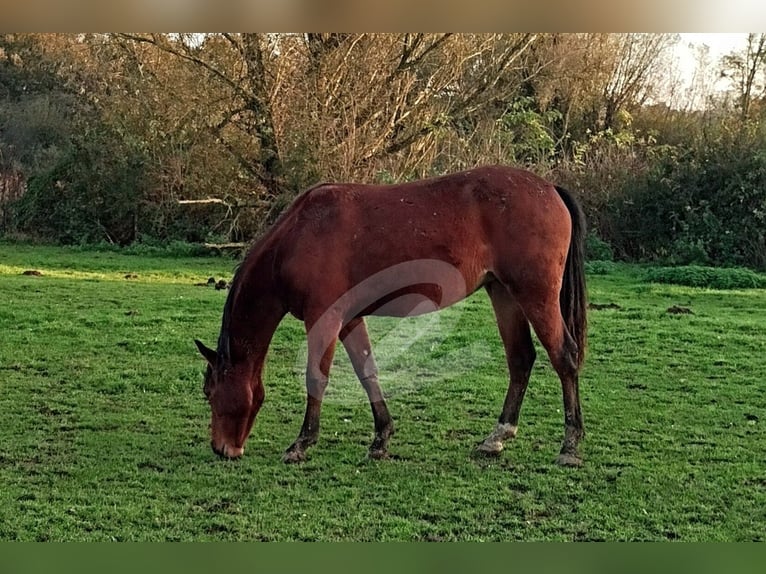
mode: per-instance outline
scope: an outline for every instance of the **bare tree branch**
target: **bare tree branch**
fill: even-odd
[[[179,50],[169,43],[164,35],[152,34],[150,38],[135,34],[125,33],[118,33],[117,36],[136,42],[150,44],[166,52],[202,67],[231,88],[241,97],[247,100],[247,94],[242,88],[239,82],[233,80],[210,63],[196,56],[191,55],[186,51]]]

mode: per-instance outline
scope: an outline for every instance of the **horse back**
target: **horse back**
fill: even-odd
[[[553,185],[530,172],[504,166],[492,166],[414,182],[391,185],[324,184],[307,191],[294,205],[273,238],[281,254],[278,266],[286,293],[292,300],[288,307],[304,308],[317,300],[316,305],[329,305],[358,285],[374,282],[373,291],[397,290],[397,286],[408,281],[425,291],[437,284],[439,293],[428,293],[443,308],[479,288],[490,275],[506,276],[511,283],[520,271],[532,272],[541,259],[558,259],[563,269],[571,228],[567,209]]]

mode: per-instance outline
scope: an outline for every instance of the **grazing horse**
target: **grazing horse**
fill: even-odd
[[[236,272],[225,304],[217,349],[213,351],[197,340],[196,345],[208,364],[203,387],[211,408],[211,446],[216,453],[227,458],[239,457],[264,399],[262,371],[270,341],[280,321],[289,312],[306,324],[308,351],[306,375],[307,401],[304,421],[296,441],[285,451],[284,462],[302,462],[319,435],[320,411],[337,340],[341,341],[370,402],[376,433],[368,454],[373,458],[385,458],[394,427],[381,389],[364,318],[368,315],[408,316],[449,307],[482,287],[489,293],[506,355],[510,381],[501,414],[493,431],[477,448],[485,453],[498,454],[506,440],[516,435],[521,406],[536,355],[530,331],[531,324],[560,379],[563,393],[565,433],[558,464],[579,465],[578,443],[584,434],[578,388],[578,375],[584,356],[586,334],[586,298],[583,260],[584,218],[581,208],[568,192],[525,170],[501,166],[490,166],[420,181],[390,185],[319,184],[299,196],[272,227],[250,250]]]

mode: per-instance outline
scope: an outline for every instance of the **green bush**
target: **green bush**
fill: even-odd
[[[205,257],[222,255],[238,257],[242,255],[235,250],[225,251],[207,247],[202,244],[177,240],[163,241],[142,237],[139,241],[123,246],[103,241],[95,243],[86,243],[70,246],[73,250],[85,252],[111,252],[131,255],[173,257]]]
[[[557,110],[551,109],[541,112],[532,97],[517,97],[507,108],[498,121],[500,129],[495,136],[498,140],[502,140],[512,155],[514,163],[521,165],[543,165],[552,159],[556,150],[556,142],[550,130],[550,126],[561,120],[563,115]]]
[[[626,182],[605,207],[606,217],[619,232],[612,241],[616,251],[633,260],[663,261],[672,264],[740,266],[766,270],[766,130],[755,126],[718,127],[720,129],[687,149],[667,148],[647,170]]]
[[[136,249],[145,250],[156,245],[163,253],[174,240],[187,247],[173,251],[190,251],[189,245],[206,242],[212,235],[226,208],[222,206],[181,206],[171,199],[163,201],[152,195],[157,185],[151,174],[150,162],[142,142],[120,137],[107,127],[100,126],[78,136],[68,149],[49,167],[34,173],[29,178],[27,191],[11,208],[14,231],[27,236],[69,245],[106,243],[121,246],[136,244]]]
[[[633,253],[626,252],[626,238],[631,237],[633,223],[622,216],[621,209],[623,203],[630,203],[638,182],[642,181],[657,162],[657,147],[648,139],[637,140],[630,135],[621,132],[616,134],[610,130],[589,135],[585,142],[569,142],[574,146],[573,157],[559,161],[553,171],[552,178],[561,185],[576,192],[581,202],[590,229],[586,251],[587,258],[628,259],[636,259]],[[600,245],[598,240],[604,241],[605,245]]]
[[[586,259],[590,261],[613,261],[614,257],[613,249],[610,244],[602,239],[596,234],[592,232],[589,232],[586,237],[585,248]]]
[[[66,244],[103,241],[124,245],[135,240],[140,218],[140,203],[146,187],[143,168],[144,160],[139,148],[117,140],[105,131],[96,131],[78,138],[69,152],[58,160],[53,167],[30,177],[27,191],[13,208],[18,230]]]
[[[589,275],[606,275],[612,273],[617,268],[617,264],[611,261],[601,260],[595,260],[593,261],[586,261],[585,266],[586,273]]]
[[[146,255],[176,257],[186,257],[209,256],[219,255],[221,253],[219,250],[206,247],[201,244],[175,240],[150,244],[139,242],[135,242],[121,249],[122,253],[137,255]]]
[[[667,257],[668,262],[674,265],[706,265],[711,262],[706,243],[704,238],[692,238],[685,234],[673,241]]]
[[[744,268],[719,268],[690,265],[677,267],[660,267],[648,269],[645,275],[645,280],[650,282],[676,284],[694,287],[721,289],[766,288],[766,276]]]

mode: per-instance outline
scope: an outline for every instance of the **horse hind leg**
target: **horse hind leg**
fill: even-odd
[[[390,438],[394,433],[394,426],[385,401],[378,380],[378,369],[372,351],[365,323],[362,318],[356,318],[346,325],[340,333],[340,337],[350,359],[356,374],[368,397],[374,419],[375,437],[369,449],[369,457],[376,459],[383,459],[388,457],[388,443]]]
[[[561,381],[563,398],[565,431],[562,448],[555,462],[563,466],[578,466],[583,463],[578,451],[578,446],[585,433],[579,395],[579,384],[578,347],[568,330],[563,320],[557,295],[552,295],[544,305],[538,304],[528,306],[528,317],[541,343],[545,347],[553,367]]]
[[[486,289],[491,299],[502,341],[504,346],[510,379],[502,411],[494,430],[476,449],[487,454],[498,454],[504,449],[504,440],[516,437],[521,407],[536,356],[528,322],[521,308],[506,287],[496,280],[487,285]]]

